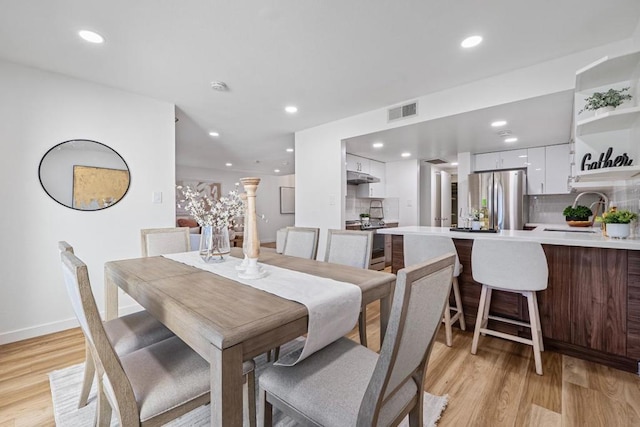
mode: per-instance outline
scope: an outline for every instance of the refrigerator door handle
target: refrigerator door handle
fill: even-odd
[[[495,184],[495,190],[497,206],[497,229],[501,231],[504,227],[504,191],[502,183],[498,181]]]

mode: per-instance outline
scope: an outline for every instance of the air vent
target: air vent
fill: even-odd
[[[443,164],[448,163],[447,161],[440,159],[432,159],[430,160],[425,160],[425,162],[438,165],[439,164]]]
[[[417,115],[417,102],[412,103],[388,109],[388,120],[389,122],[401,119],[408,117]]]
[[[503,130],[496,133],[501,137],[508,137],[512,135],[512,131],[510,130]]]

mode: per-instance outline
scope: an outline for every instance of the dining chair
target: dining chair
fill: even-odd
[[[371,258],[373,239],[373,231],[344,230],[336,230],[330,229],[328,232],[325,257],[325,262],[340,264],[364,269],[368,269]],[[366,313],[366,306],[363,302],[361,309],[358,322],[360,343],[364,346],[367,346]]]
[[[445,325],[445,337],[446,345],[452,347],[452,325],[458,320],[461,330],[466,330],[466,326],[458,280],[459,275],[462,271],[462,265],[460,264],[455,245],[450,237],[444,236],[413,235],[409,234],[404,236],[404,265],[407,266],[419,263],[434,257],[447,253],[456,253],[455,264],[452,282],[452,291],[454,295],[455,307],[450,307],[444,311],[443,321]],[[456,313],[452,316],[451,311]]]
[[[124,355],[173,336],[172,332],[147,312],[144,310],[116,318],[103,323],[104,330],[115,352],[119,355]],[[95,374],[95,362],[87,342],[86,344],[86,353],[82,384],[78,408],[86,406]],[[58,244],[61,252],[74,253],[73,246],[62,240]]]
[[[274,406],[301,424],[319,426],[351,426],[398,425],[408,414],[410,426],[422,426],[423,413],[424,380],[428,360],[450,291],[455,255],[452,253],[421,264],[406,267],[398,272],[393,304],[384,341],[379,355],[373,351],[346,338],[340,339],[293,366],[270,366],[259,378],[260,411],[265,426],[271,426]]]
[[[189,227],[176,227],[172,228],[141,229],[141,245],[143,257],[183,252],[187,252],[191,250],[189,231]]]
[[[522,343],[533,346],[535,369],[538,375],[543,375],[541,353],[544,349],[536,292],[546,289],[548,285],[548,266],[546,256],[540,243],[531,241],[507,241],[492,239],[477,239],[473,241],[472,254],[472,271],[474,280],[482,284],[481,294],[479,304],[471,352],[474,356],[477,352],[480,334],[489,335]],[[493,289],[500,291],[518,293],[522,294],[527,300],[530,323],[489,315]],[[532,338],[528,339],[518,335],[509,334],[489,328],[488,320],[501,322],[530,328]]]
[[[107,335],[96,305],[89,279],[87,266],[70,251],[62,251],[61,256],[64,280],[73,308],[95,362],[98,375],[98,404],[97,417],[98,425],[109,425],[113,409],[121,426],[146,425],[153,426],[164,424],[210,401],[210,364],[178,338],[174,336],[124,355],[118,355]],[[253,384],[255,364],[250,360],[243,365],[249,389]],[[247,397],[254,396],[254,390],[247,390]]]
[[[309,259],[315,259],[317,254],[319,228],[301,227],[287,227],[287,231],[282,254],[286,255]]]

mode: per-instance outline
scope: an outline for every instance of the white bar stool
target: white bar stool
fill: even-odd
[[[466,330],[465,322],[460,292],[458,282],[458,277],[462,271],[462,266],[459,261],[455,245],[450,237],[421,235],[404,235],[404,263],[405,267],[421,263],[433,258],[449,253],[456,253],[452,284],[452,290],[454,294],[456,307],[450,307],[448,304],[444,311],[443,321],[445,325],[446,345],[452,347],[452,325],[458,320],[461,330]],[[451,317],[451,311],[456,313]]]
[[[480,333],[486,334],[522,343],[533,346],[536,374],[542,375],[541,351],[544,351],[536,291],[547,289],[548,281],[548,267],[546,257],[540,243],[527,241],[509,241],[493,239],[476,239],[473,244],[472,255],[472,271],[474,280],[482,284],[482,288],[472,345],[471,353],[476,355]],[[489,315],[492,289],[519,293],[527,298],[530,323]],[[487,328],[489,319],[531,328],[532,340]]]

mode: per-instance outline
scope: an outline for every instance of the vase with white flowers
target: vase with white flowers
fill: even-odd
[[[244,204],[239,194],[238,187],[216,200],[200,194],[189,187],[177,186],[184,198],[178,202],[178,206],[186,210],[198,223],[202,227],[199,252],[204,262],[222,262],[230,253],[229,227],[234,225],[235,219],[244,215]]]

